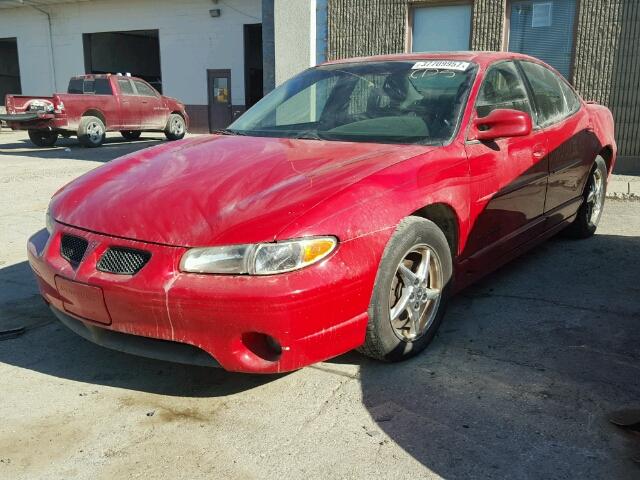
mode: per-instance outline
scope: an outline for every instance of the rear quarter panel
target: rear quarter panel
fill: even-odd
[[[615,139],[615,128],[613,115],[607,107],[591,102],[587,102],[586,109],[590,116],[593,132],[598,139],[601,147],[611,147],[612,155],[609,164],[609,175],[613,170],[617,154],[617,145]]]
[[[119,112],[119,103],[116,95],[67,94],[57,94],[64,104],[66,113],[68,118],[68,126],[69,130],[77,131],[81,118],[90,111],[94,111],[98,112],[103,116],[107,130],[113,130],[117,129],[120,123]]]

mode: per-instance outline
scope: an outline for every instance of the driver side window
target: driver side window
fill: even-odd
[[[491,66],[488,70],[481,86],[476,103],[476,114],[481,118],[486,116],[494,110],[499,109],[512,109],[524,112],[531,115],[532,111],[529,99],[521,77],[514,63],[510,61]]]

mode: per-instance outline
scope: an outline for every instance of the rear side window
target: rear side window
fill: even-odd
[[[156,94],[154,90],[144,82],[138,80],[134,80],[134,81],[138,94],[143,96],[147,96],[156,97]]]
[[[72,94],[83,94],[84,92],[84,80],[80,78],[72,78],[69,83],[67,93]]]
[[[108,78],[100,78],[95,80],[94,86],[94,90],[96,95],[112,95],[112,89],[111,84]]]
[[[497,64],[490,67],[486,74],[478,95],[478,99],[476,103],[476,110],[478,117],[485,117],[494,110],[499,109],[512,109],[524,112],[531,115],[532,111],[529,99],[524,84],[518,71],[514,63],[509,61]]]
[[[85,94],[88,93],[95,93],[95,84],[94,80],[84,80],[84,90],[83,90]]]
[[[134,91],[130,81],[127,79],[119,79],[118,82],[119,87],[122,95],[134,95]]]
[[[578,96],[568,84],[560,79],[560,85],[563,92],[569,113],[572,114],[579,110],[580,106],[580,102]]]
[[[538,64],[527,62],[520,62],[533,92],[534,98],[538,115],[538,122],[539,126],[544,127],[558,122],[570,114],[561,86],[562,81],[552,72],[548,69]]]

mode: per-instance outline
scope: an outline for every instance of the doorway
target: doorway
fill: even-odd
[[[245,89],[245,104],[247,109],[259,101],[263,96],[263,65],[262,42],[262,24],[244,24],[244,67]]]
[[[0,106],[4,106],[5,95],[10,94],[21,94],[21,87],[19,66],[18,55],[17,42],[16,38],[5,38],[0,40]]]
[[[231,123],[232,117],[231,88],[231,71],[228,69],[217,69],[213,70],[207,70],[208,99],[209,115],[209,123],[210,131],[226,128]]]
[[[83,34],[83,40],[85,67],[85,73],[101,74],[106,73],[129,73],[133,76],[141,78],[149,83],[162,94],[162,82],[160,62],[159,30],[137,30],[135,31],[119,31]]]

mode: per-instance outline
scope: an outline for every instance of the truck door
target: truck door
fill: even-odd
[[[136,95],[130,79],[126,78],[118,78],[117,82],[120,93],[120,123],[123,128],[135,130],[141,128],[141,104],[139,99]]]
[[[137,95],[141,103],[141,121],[143,128],[164,128],[168,117],[168,112],[164,105],[161,97],[152,87],[142,80],[134,79],[133,82],[137,91]]]

